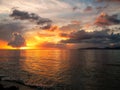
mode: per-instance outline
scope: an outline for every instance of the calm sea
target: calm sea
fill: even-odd
[[[24,84],[38,86],[43,86],[48,87],[50,86],[63,85],[67,87],[70,86],[72,89],[69,90],[118,90],[116,89],[120,87],[120,51],[118,50],[0,50],[0,75],[5,76],[7,76],[3,79],[10,80],[14,80],[23,82]]]

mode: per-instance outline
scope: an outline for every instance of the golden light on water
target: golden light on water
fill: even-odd
[[[34,51],[28,52],[27,51],[25,52],[26,58],[26,59],[22,66],[24,67],[21,67],[28,71],[35,74],[42,74],[40,73],[45,74],[47,75],[45,76],[52,75],[50,73],[56,73],[59,68],[60,61],[57,60],[60,60],[60,56],[59,52],[61,52],[59,50],[55,50],[51,53],[55,53],[51,55],[50,53],[52,52],[49,50],[43,50],[39,51],[39,50],[35,52]],[[51,59],[55,60],[51,62]],[[34,56],[33,57],[33,52],[34,52]],[[34,59],[35,56],[37,59]],[[55,75],[57,74],[53,74]],[[29,57],[30,56],[32,57]],[[32,60],[33,59],[35,60]],[[35,62],[37,63],[34,63]],[[43,71],[45,72],[42,72]]]
[[[34,82],[39,82],[36,84],[45,85],[54,85],[56,81],[57,82],[63,82],[64,80],[66,83],[69,77],[66,76],[62,77],[62,76],[59,75],[61,70],[63,71],[66,70],[62,68],[66,67],[64,68],[68,69],[70,68],[69,63],[70,62],[68,62],[67,61],[69,57],[69,53],[66,52],[68,51],[56,50],[52,50],[54,51],[48,50],[25,50],[25,52],[21,53],[21,56],[25,56],[24,60],[21,61],[21,68],[26,72],[27,72],[31,73],[37,77],[37,78],[37,80],[32,78],[30,78],[26,81],[32,84],[34,84]],[[67,62],[66,65],[64,62]],[[66,75],[66,71],[64,74]],[[66,77],[68,78],[66,79],[65,77]],[[33,54],[34,52],[34,56]],[[36,76],[40,76],[38,77]]]

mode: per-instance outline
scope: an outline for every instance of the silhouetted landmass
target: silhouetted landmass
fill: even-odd
[[[79,48],[79,50],[120,50],[120,46],[118,47],[105,47],[103,48],[95,47],[83,48]]]

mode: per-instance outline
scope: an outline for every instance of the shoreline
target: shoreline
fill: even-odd
[[[60,84],[55,86],[48,86],[50,87],[44,86],[37,86],[27,85],[21,82],[22,81],[12,80],[1,80],[5,77],[8,77],[6,76],[0,76],[0,90],[65,90],[63,89],[68,90],[73,90],[71,86],[69,85],[64,85]]]
[[[28,85],[26,85],[23,83],[19,81],[11,80],[1,80],[5,77],[7,76],[0,76],[0,90],[37,90],[37,87],[33,87]]]

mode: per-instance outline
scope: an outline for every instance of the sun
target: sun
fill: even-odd
[[[30,49],[28,47],[22,47],[18,48],[21,50]]]
[[[17,49],[23,50],[32,49],[36,49],[36,47],[34,46],[23,46],[25,47],[21,47]]]

